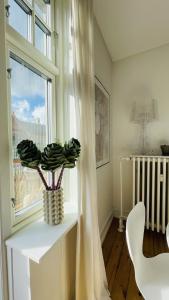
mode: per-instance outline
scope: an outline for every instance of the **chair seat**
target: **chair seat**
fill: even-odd
[[[126,228],[126,236],[129,253],[133,263],[135,271],[135,276],[137,285],[145,300],[169,300],[169,253],[163,253],[156,256],[152,258],[145,258],[142,251],[143,247],[144,226],[145,222],[145,208],[143,202],[139,202],[132,210],[129,215],[127,219]]]
[[[138,269],[136,273],[136,281],[139,288],[145,300],[169,300],[169,253],[164,253],[151,258],[146,258],[144,257],[139,268]]]

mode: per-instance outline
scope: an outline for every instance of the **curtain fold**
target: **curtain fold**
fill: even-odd
[[[71,0],[72,6],[72,38],[74,54],[74,61],[73,66],[76,110],[78,133],[82,148],[79,166],[79,216],[78,224],[77,247],[76,278],[76,300],[106,300],[110,299],[102,253],[101,245],[98,222],[97,197],[96,165],[95,150],[95,113],[94,90],[94,74],[93,27],[93,5],[91,0]]]

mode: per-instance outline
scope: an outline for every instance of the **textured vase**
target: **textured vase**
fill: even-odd
[[[60,224],[63,220],[64,216],[63,197],[63,189],[61,188],[57,190],[49,190],[51,191],[44,190],[43,193],[43,200],[44,216],[44,220],[47,224],[54,225]]]

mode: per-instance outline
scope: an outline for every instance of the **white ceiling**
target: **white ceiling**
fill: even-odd
[[[108,49],[111,55],[113,61],[117,60],[151,49],[158,47],[165,44],[169,43],[169,0],[94,0],[94,7],[95,15],[103,36]]]

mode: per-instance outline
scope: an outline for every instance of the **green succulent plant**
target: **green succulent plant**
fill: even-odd
[[[74,168],[77,160],[80,155],[80,152],[81,148],[80,144],[78,140],[74,138],[73,138],[68,141],[68,142],[64,144],[64,147],[63,152],[65,157],[64,168]]]
[[[43,170],[50,171],[55,171],[55,170],[63,165],[65,161],[65,158],[63,152],[63,146],[58,143],[51,143],[53,144],[48,144],[44,149],[44,151],[41,156],[41,166]]]
[[[81,147],[79,142],[76,138],[72,138],[62,146],[60,143],[52,143],[47,145],[42,153],[41,152],[33,141],[29,140],[24,140],[20,142],[17,146],[17,150],[22,166],[34,169],[38,169],[37,170],[47,190],[55,190],[60,188],[64,170],[66,168],[71,168],[75,167],[76,162],[80,154]],[[42,171],[42,170],[46,171],[50,171],[52,174],[52,184],[50,188],[47,183]],[[55,172],[59,167],[61,169],[56,185],[55,182]],[[40,168],[41,165],[41,170]]]
[[[37,168],[40,163],[41,159],[41,153],[39,149],[37,148],[36,144],[33,143],[33,141],[27,140],[22,140],[17,146],[17,151],[21,161],[22,166],[34,169]]]

